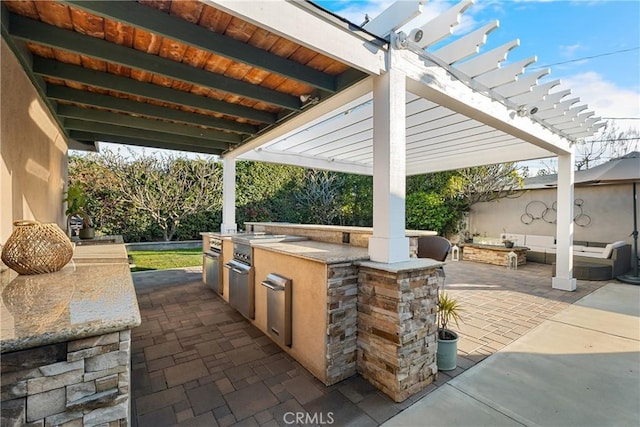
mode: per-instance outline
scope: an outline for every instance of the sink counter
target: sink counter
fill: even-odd
[[[332,264],[359,261],[369,259],[367,248],[348,246],[350,245],[328,243],[310,240],[294,242],[263,243],[254,243],[252,247],[264,249],[286,255],[302,258],[327,264]]]

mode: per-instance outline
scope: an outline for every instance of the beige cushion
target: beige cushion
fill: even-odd
[[[602,254],[605,248],[601,247],[583,247],[582,251],[585,252]]]
[[[574,252],[574,255],[582,257],[594,258],[605,259],[609,257],[605,257],[602,252],[598,253],[588,252]]]
[[[625,241],[618,241],[613,243],[607,244],[603,251],[603,258],[610,258],[613,250],[615,248],[621,247],[627,244]]]
[[[555,239],[553,236],[531,235],[526,235],[525,240],[525,245],[531,247],[542,247],[551,248],[555,243]]]

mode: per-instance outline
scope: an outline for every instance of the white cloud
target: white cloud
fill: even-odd
[[[571,96],[577,96],[581,98],[581,103],[587,103],[590,110],[595,112],[596,116],[601,117],[640,118],[640,90],[617,86],[614,82],[608,81],[599,74],[592,71],[587,72],[567,77],[563,77],[562,82],[562,88],[571,88],[572,92]],[[616,120],[616,123],[621,130],[633,128],[637,129],[640,125],[640,120]]]
[[[572,45],[560,45],[558,48],[561,54],[565,57],[570,58],[574,58],[577,52],[583,49],[583,46],[579,44],[574,44]]]

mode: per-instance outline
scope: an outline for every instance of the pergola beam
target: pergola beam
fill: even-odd
[[[110,142],[112,143],[163,149],[185,151],[190,152],[211,154],[212,155],[220,155],[224,151],[218,148],[197,146],[185,144],[173,143],[154,141],[132,137],[97,133],[71,130],[70,137],[81,142],[85,141],[102,142]]]
[[[234,116],[269,124],[276,124],[276,116],[272,113],[222,101],[174,89],[119,76],[113,74],[87,69],[83,67],[40,57],[33,57],[33,73],[57,79],[67,80],[99,88],[174,104],[182,105],[215,113]]]
[[[134,138],[145,140],[187,145],[195,147],[208,147],[221,150],[225,150],[229,148],[229,144],[222,141],[217,141],[165,133],[109,124],[99,123],[76,119],[64,119],[64,129],[89,132],[105,135],[110,135]]]
[[[164,120],[178,122],[251,135],[255,135],[260,130],[257,126],[195,113],[131,100],[98,93],[80,90],[64,86],[47,84],[46,93],[47,98],[58,101],[62,101],[121,112],[131,113]]]
[[[332,92],[336,90],[336,78],[330,75],[291,60],[273,54],[263,49],[242,42],[191,23],[153,8],[134,2],[110,1],[90,1],[64,0],[61,2],[101,17],[130,25],[190,45],[199,49],[259,68],[312,86],[325,91]]]
[[[154,120],[105,111],[61,104],[57,108],[57,114],[62,117],[107,124],[165,133],[169,134],[185,136],[217,141],[222,141],[237,144],[242,142],[240,135],[231,133],[191,126]]]
[[[302,106],[300,98],[271,89],[214,73],[179,62],[109,42],[105,40],[80,34],[74,31],[64,29],[15,14],[10,14],[9,24],[9,34],[18,39],[91,57],[112,63],[140,70],[222,92],[234,94],[242,97],[292,110],[300,110]]]

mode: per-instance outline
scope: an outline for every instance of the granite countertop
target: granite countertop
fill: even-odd
[[[76,247],[74,257],[63,269],[55,273],[32,275],[17,275],[12,271],[10,277],[0,285],[0,344],[2,353],[9,352],[128,329],[138,326],[141,322],[137,300],[123,245],[112,245]],[[92,262],[100,257],[107,257],[99,262]]]
[[[321,242],[309,240],[295,242],[261,243],[253,243],[253,247],[272,251],[292,256],[303,258],[328,264],[365,260],[369,259],[367,248],[338,244]]]

